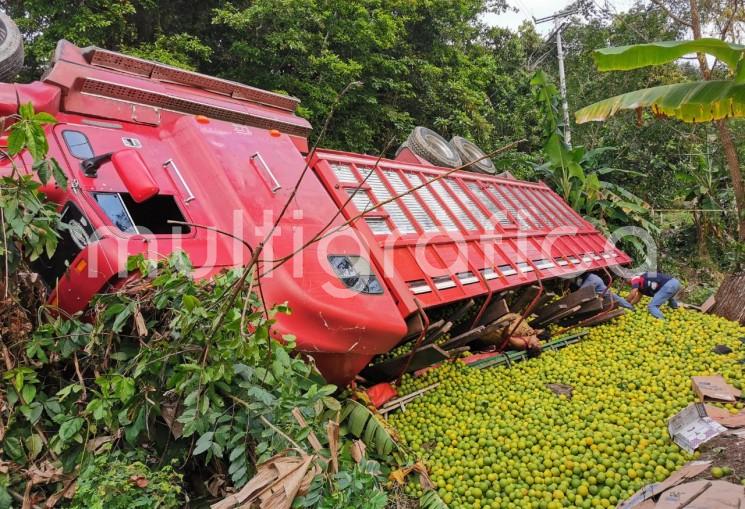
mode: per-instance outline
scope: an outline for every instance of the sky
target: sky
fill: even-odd
[[[510,11],[499,15],[489,14],[485,16],[485,20],[489,25],[505,27],[516,30],[521,23],[526,19],[539,18],[551,15],[559,11],[571,3],[571,0],[508,0],[508,4],[516,9],[516,11]],[[607,8],[614,12],[621,12],[629,8],[634,3],[633,0],[595,0],[596,4],[603,8]],[[553,27],[553,23],[546,23],[536,26],[540,33],[549,33]]]

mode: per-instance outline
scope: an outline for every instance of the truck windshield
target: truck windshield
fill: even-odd
[[[184,217],[176,203],[174,197],[169,195],[158,195],[138,204],[128,193],[112,193],[94,192],[93,197],[114,226],[124,233],[131,233],[165,235],[185,234],[190,232],[190,227],[172,224],[168,221],[185,221]]]

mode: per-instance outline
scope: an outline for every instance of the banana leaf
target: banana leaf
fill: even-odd
[[[439,497],[438,493],[434,490],[428,490],[420,497],[419,502],[419,507],[422,509],[448,509],[448,505]]]
[[[353,400],[347,400],[343,409],[341,416],[341,422],[346,425],[346,429],[353,435],[363,440],[366,446],[376,451],[378,455],[385,457],[398,448],[397,444],[392,435],[382,422],[365,406]]]
[[[745,50],[745,46],[725,42],[718,39],[706,38],[697,40],[677,41],[667,41],[616,47],[602,48],[592,52],[598,71],[627,70],[673,62],[688,54],[695,53],[705,53],[713,56],[725,63],[734,70],[740,61]]]
[[[590,121],[603,121],[622,110],[650,107],[655,114],[676,118],[686,122],[703,122],[732,117],[745,117],[745,84],[740,84],[727,80],[716,80],[685,83],[653,87],[623,94],[587,106],[574,113],[577,123],[584,123]]]

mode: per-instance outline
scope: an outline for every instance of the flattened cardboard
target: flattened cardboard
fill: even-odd
[[[694,461],[686,464],[678,470],[671,474],[668,478],[661,482],[650,484],[643,487],[628,499],[617,506],[618,509],[650,509],[654,508],[655,504],[651,499],[666,490],[696,476],[707,469],[711,465],[711,461]]]
[[[668,420],[668,431],[673,441],[684,450],[692,453],[702,444],[724,432],[726,428],[711,418],[707,416],[706,410],[703,403],[693,403]]]
[[[720,424],[729,428],[737,428],[745,426],[745,410],[741,410],[738,414],[731,414],[728,410],[711,405],[705,405],[705,409],[708,416]]]
[[[707,480],[699,480],[674,487],[663,493],[654,509],[678,509],[682,507],[686,509],[738,509],[745,506],[745,487],[736,485],[725,481]]]
[[[711,376],[696,376],[692,377],[692,385],[694,391],[702,402],[706,399],[729,402],[735,402],[741,395],[741,391],[726,382],[726,380],[720,375],[715,375]]]

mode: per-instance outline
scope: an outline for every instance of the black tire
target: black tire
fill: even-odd
[[[18,28],[13,20],[5,14],[0,11],[0,82],[10,82],[14,80],[23,66],[24,58],[23,44],[21,34]]]
[[[452,168],[462,165],[461,159],[458,153],[445,139],[433,131],[427,128],[419,126],[414,128],[405,143],[406,146],[416,154],[433,164],[439,166]]]
[[[455,135],[450,141],[450,144],[459,154],[464,164],[473,161],[477,161],[468,165],[467,169],[474,172],[483,173],[492,175],[496,173],[496,167],[489,158],[485,158],[485,154],[478,146],[466,139]]]

